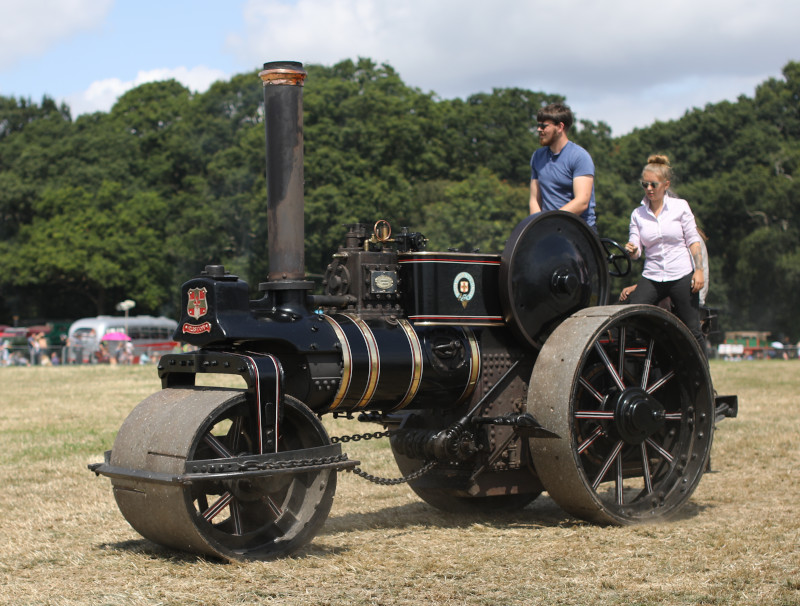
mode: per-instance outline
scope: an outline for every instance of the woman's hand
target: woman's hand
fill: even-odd
[[[691,293],[697,293],[702,289],[704,285],[704,275],[702,269],[698,269],[694,271],[691,284]]]
[[[623,289],[620,294],[619,299],[621,301],[626,301],[629,295],[635,290],[637,285],[633,285],[623,288]]]
[[[639,254],[639,250],[637,246],[630,242],[625,243],[625,249],[629,254],[632,258],[638,258]]]

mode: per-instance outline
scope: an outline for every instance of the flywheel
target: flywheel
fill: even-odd
[[[507,325],[522,343],[540,349],[550,333],[569,315],[583,308],[606,304],[609,296],[609,278],[605,254],[598,236],[576,215],[562,210],[531,215],[517,225],[509,238],[502,254],[499,276],[499,291],[501,304]]]

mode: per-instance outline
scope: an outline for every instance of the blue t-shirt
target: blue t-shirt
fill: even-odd
[[[573,179],[580,176],[594,176],[595,168],[590,154],[580,146],[569,140],[559,154],[553,154],[549,146],[541,147],[534,152],[531,159],[531,180],[537,180],[542,202],[541,206],[543,211],[558,210],[574,198]],[[596,223],[594,184],[593,185],[588,209],[580,215],[589,226],[594,227]]]

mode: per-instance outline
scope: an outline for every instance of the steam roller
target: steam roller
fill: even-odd
[[[708,465],[716,422],[737,415],[737,396],[716,396],[704,354],[689,331],[675,316],[655,306],[608,305],[611,277],[627,275],[631,261],[617,243],[600,238],[575,215],[559,211],[529,216],[511,230],[503,252],[428,251],[426,236],[403,227],[396,234],[385,219],[346,225],[342,244],[332,255],[321,285],[306,279],[304,253],[302,94],[306,73],[298,62],[271,62],[260,74],[264,89],[268,198],[267,202],[269,273],[252,300],[248,284],[219,265],[208,265],[181,287],[181,315],[175,338],[193,350],[164,356],[157,367],[163,388],[132,409],[102,463],[90,464],[91,471],[110,478],[120,513],[141,536],[168,548],[227,560],[263,560],[295,554],[314,539],[332,508],[338,471],[347,471],[383,485],[406,483],[424,501],[444,511],[487,513],[520,509],[546,491],[566,513],[600,525],[654,522],[676,515],[695,490]],[[351,441],[387,438],[401,476],[381,479],[366,472],[342,448]],[[371,425],[373,430],[331,438],[319,418],[326,414]],[[235,377],[235,387],[209,387],[209,374]]]

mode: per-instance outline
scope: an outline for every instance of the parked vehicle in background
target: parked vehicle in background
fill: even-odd
[[[173,339],[173,334],[177,326],[177,321],[165,317],[141,316],[98,316],[90,318],[83,318],[74,322],[69,328],[65,358],[66,363],[91,363],[115,361],[122,361],[137,363],[158,357],[173,350],[178,345]]]

